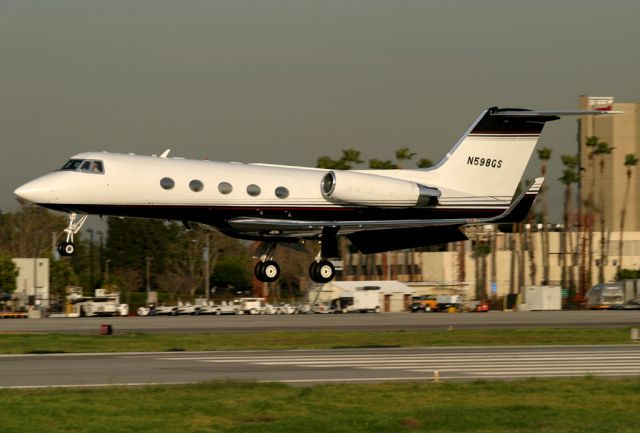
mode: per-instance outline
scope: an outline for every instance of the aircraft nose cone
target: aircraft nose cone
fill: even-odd
[[[21,199],[34,203],[44,203],[48,202],[54,189],[51,187],[50,183],[41,178],[29,182],[15,189],[13,193]]]

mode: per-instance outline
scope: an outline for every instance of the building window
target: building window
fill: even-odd
[[[160,180],[160,185],[163,189],[168,190],[172,189],[175,185],[175,184],[174,180],[168,177],[165,177]]]
[[[202,191],[204,187],[203,183],[199,180],[192,180],[189,184],[190,189],[195,192],[198,192]]]
[[[219,192],[223,194],[228,194],[232,192],[233,188],[231,184],[227,182],[221,182],[220,184],[219,182],[218,188]]]
[[[286,199],[289,195],[289,191],[286,187],[280,186],[275,189],[275,196],[281,199]]]
[[[259,196],[261,192],[261,188],[258,185],[252,184],[251,184],[247,186],[247,194],[253,197]]]

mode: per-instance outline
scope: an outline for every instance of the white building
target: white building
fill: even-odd
[[[38,306],[49,307],[50,287],[49,258],[14,258],[12,259],[18,270],[18,276],[16,280],[16,289],[13,296],[16,299],[18,307],[29,306]]]

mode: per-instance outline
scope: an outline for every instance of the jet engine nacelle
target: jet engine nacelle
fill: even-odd
[[[425,206],[435,203],[441,192],[435,188],[428,187],[414,182],[382,176],[346,171],[330,171],[323,178],[321,184],[321,191],[324,197],[330,201],[346,203],[364,206],[387,207],[416,207]]]

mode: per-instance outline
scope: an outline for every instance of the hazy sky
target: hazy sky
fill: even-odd
[[[378,1],[374,0],[138,1],[0,0],[0,209],[13,210],[17,207],[12,191],[23,182],[61,166],[74,153],[91,150],[153,154],[171,148],[174,156],[237,161],[314,165],[318,155],[339,156],[341,148],[360,148],[365,158],[393,159],[393,149],[406,145],[423,157],[439,160],[483,109],[493,105],[542,109],[575,109],[578,95],[615,96],[620,102],[640,100],[640,1],[601,1],[589,0]],[[575,153],[576,120],[566,119],[547,125],[540,145],[553,148],[555,161],[563,153]],[[552,212],[560,217],[559,162],[550,168]],[[536,159],[528,173],[529,178],[540,170]]]

